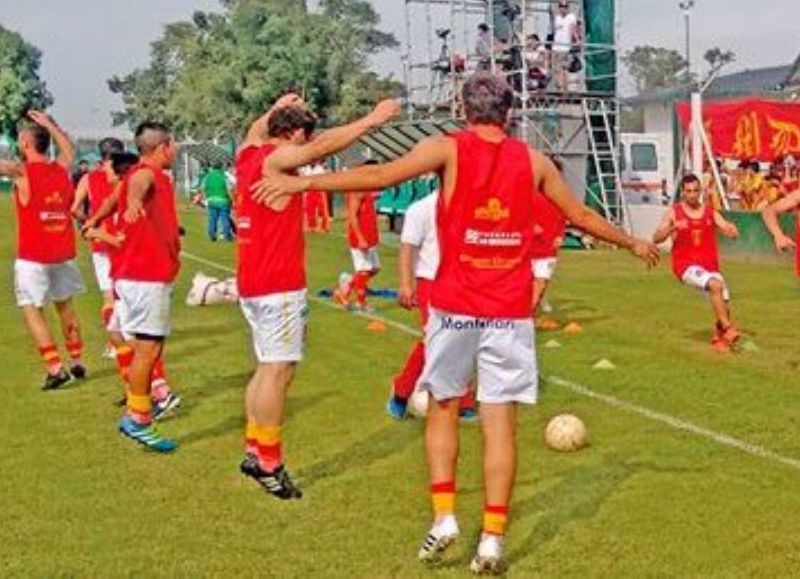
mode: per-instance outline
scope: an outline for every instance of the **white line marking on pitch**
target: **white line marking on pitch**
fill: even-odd
[[[578,383],[555,376],[544,377],[545,381],[566,389],[576,394],[603,402],[610,406],[666,425],[674,429],[686,432],[741,451],[755,456],[771,460],[795,469],[800,470],[800,460],[784,456],[766,448],[692,423],[612,396],[600,393]],[[380,321],[412,336],[421,337],[422,333],[416,328],[375,315],[355,312],[358,316]],[[232,268],[213,262],[184,251],[183,256],[200,263],[231,273],[236,273]],[[308,296],[315,302],[334,309],[341,310],[338,306],[316,296]]]

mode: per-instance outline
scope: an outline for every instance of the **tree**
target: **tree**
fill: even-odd
[[[727,50],[723,51],[718,46],[705,51],[703,58],[709,66],[709,70],[706,79],[710,78],[725,66],[735,61],[736,57],[734,52]]]
[[[41,62],[41,51],[25,41],[20,35],[0,26],[0,133],[13,131],[18,120],[31,108],[44,109],[52,104],[53,100],[44,82],[38,75]]]
[[[638,46],[625,53],[622,60],[636,84],[637,91],[641,94],[655,91],[661,89],[678,87],[685,83],[685,72],[688,62],[678,51],[661,47],[645,46]]]

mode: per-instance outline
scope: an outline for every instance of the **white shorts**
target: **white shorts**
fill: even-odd
[[[380,269],[380,261],[377,246],[364,250],[352,248],[350,250],[353,263],[353,268],[355,272],[359,272],[372,271]]]
[[[122,321],[120,317],[120,306],[119,304],[120,300],[115,298],[113,304],[113,308],[112,313],[106,326],[107,332],[122,334]],[[130,340],[130,335],[125,338]]]
[[[419,388],[426,390],[437,400],[451,399],[464,395],[473,376],[477,374],[477,401],[488,403],[517,403],[535,404],[538,396],[538,378],[533,320],[529,319],[488,319],[452,314],[432,310],[425,332],[425,367],[418,383]]]
[[[20,259],[16,259],[14,265],[14,277],[16,301],[19,307],[30,306],[40,308],[50,301],[63,302],[75,295],[84,292],[85,288],[82,277],[74,259],[65,262],[54,264],[44,264]]]
[[[138,335],[164,338],[170,334],[171,328],[170,318],[171,300],[173,284],[158,282],[148,282],[125,280],[117,280],[114,284],[114,290],[117,296],[112,317],[127,340]]]
[[[299,290],[249,298],[240,298],[240,304],[243,314],[251,328],[253,346],[259,364],[301,361],[304,356],[307,322],[309,312],[307,302],[306,290]]]
[[[92,252],[92,259],[96,280],[99,288],[101,292],[106,293],[112,291],[113,285],[110,275],[111,266],[109,257],[107,253],[99,252]]]
[[[682,278],[682,282],[687,285],[702,291],[707,292],[710,281],[715,279],[721,281],[723,285],[723,297],[726,301],[730,301],[730,293],[723,276],[718,272],[710,272],[700,266],[690,266],[685,271]]]
[[[539,258],[532,260],[532,270],[534,279],[549,281],[554,275],[557,263],[557,258],[552,257],[550,258]]]

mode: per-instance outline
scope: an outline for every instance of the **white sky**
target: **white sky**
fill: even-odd
[[[53,112],[60,122],[74,134],[98,134],[107,132],[110,127],[110,111],[120,107],[118,99],[107,90],[106,80],[115,74],[123,75],[136,67],[147,65],[150,42],[158,38],[164,24],[189,17],[194,10],[215,10],[219,4],[214,0],[0,0],[0,24],[18,32],[44,52],[42,73],[56,101]],[[800,51],[800,0],[697,0],[693,15],[693,64],[700,67],[703,51],[714,46],[734,50],[738,60],[728,71],[792,63]],[[683,19],[676,0],[619,0],[620,44],[623,51],[642,43],[684,50]],[[384,28],[395,33],[402,42],[405,34],[402,0],[371,0],[383,17]],[[394,71],[397,78],[402,78],[399,53],[383,55],[376,62],[380,69]],[[416,10],[417,17],[425,12]]]

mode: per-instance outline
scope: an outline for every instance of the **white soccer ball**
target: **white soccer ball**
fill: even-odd
[[[555,451],[564,452],[569,452],[579,450],[588,444],[588,432],[583,422],[576,416],[569,414],[563,414],[554,417],[548,424],[545,430],[545,441],[548,447]]]
[[[424,418],[427,414],[429,402],[429,393],[426,391],[416,390],[411,396],[408,402],[408,408],[410,413],[417,418]]]

